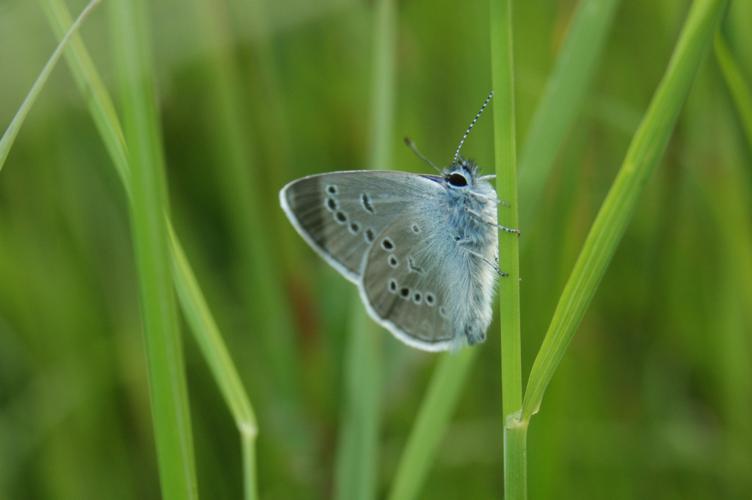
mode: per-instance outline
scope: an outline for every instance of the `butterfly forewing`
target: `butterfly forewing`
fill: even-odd
[[[287,185],[279,194],[282,207],[301,236],[336,269],[351,281],[358,282],[360,278],[361,264],[370,247],[384,229],[398,218],[415,201],[430,195],[440,188],[426,177],[397,172],[379,171],[350,171],[315,175],[296,180]]]

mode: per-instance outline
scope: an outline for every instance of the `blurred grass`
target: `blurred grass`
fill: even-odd
[[[151,9],[159,105],[175,224],[204,296],[236,364],[238,379],[249,387],[260,426],[257,477],[263,498],[332,498],[344,399],[346,340],[351,338],[353,287],[323,265],[287,227],[278,223],[274,198],[281,183],[300,175],[369,165],[372,6],[348,0],[207,3],[215,17],[226,16],[224,49],[204,45],[193,3],[164,0]],[[703,64],[661,165],[648,183],[609,270],[547,392],[545,406],[528,433],[531,498],[747,498],[752,488],[746,473],[752,460],[749,421],[749,290],[745,278],[750,192],[750,155],[743,127],[719,66]],[[78,93],[67,71],[54,72],[16,140],[0,181],[0,458],[0,498],[152,498],[159,495],[134,276],[123,193],[108,156],[86,108],[97,92]],[[557,148],[532,228],[523,227],[521,268],[522,368],[526,373],[588,230],[662,73],[690,5],[682,2],[637,0],[619,3],[579,109]],[[431,374],[446,369],[446,359],[413,353],[384,333],[376,333],[385,355],[381,366],[375,487],[377,497],[392,492],[402,460],[415,456],[419,498],[492,498],[501,496],[501,410],[497,335],[473,353],[472,366],[438,390]],[[395,167],[426,171],[400,143],[409,134],[431,158],[447,159],[490,83],[487,3],[435,4],[422,0],[395,4],[395,115],[390,137]],[[297,384],[292,403],[281,395],[251,324],[246,290],[263,294],[264,282],[243,283],[238,265],[249,256],[239,251],[236,218],[219,183],[225,166],[214,100],[217,57],[235,67],[240,96],[236,106],[248,128],[239,134],[248,144],[247,174],[269,218],[267,241],[284,284],[282,299],[292,325],[298,365],[282,368]],[[224,383],[204,361],[201,343],[186,342],[185,350],[200,489],[203,497],[236,498],[243,496],[243,449],[238,445],[236,409],[223,401]],[[532,122],[584,3],[538,0],[514,3],[518,133],[521,164]],[[0,7],[0,60],[6,70],[0,90],[0,114],[8,124],[53,48],[46,21],[34,2],[11,2]],[[748,3],[732,2],[723,25],[723,35],[745,81],[750,81]],[[105,88],[112,86],[114,73],[106,22],[94,15],[82,31]],[[492,126],[482,121],[465,146],[465,153],[487,167],[493,159]],[[425,422],[435,426],[416,455],[403,452],[412,432],[427,428]],[[272,430],[290,419],[306,424],[292,434]],[[571,102],[559,102],[552,112],[561,120]],[[85,0],[67,0],[70,9],[80,12]],[[282,118],[284,134],[269,121]]]
[[[192,4],[197,30],[196,42],[203,61],[194,77],[206,91],[205,117],[210,126],[205,128],[205,138],[209,151],[209,159],[215,166],[217,189],[224,193],[222,199],[231,234],[233,251],[230,257],[236,286],[249,319],[244,328],[250,335],[238,357],[241,363],[249,365],[249,385],[257,400],[276,407],[274,419],[263,418],[264,429],[286,444],[286,453],[304,456],[311,454],[309,439],[305,430],[305,413],[300,405],[300,357],[295,343],[293,318],[288,314],[281,259],[273,238],[258,237],[271,234],[273,221],[264,205],[264,184],[254,179],[252,146],[249,138],[252,130],[242,106],[244,90],[230,44],[230,24],[226,4],[204,0],[194,0]]]
[[[406,500],[420,497],[419,493],[434,457],[448,428],[462,389],[464,385],[477,353],[476,349],[464,349],[460,352],[444,354],[438,363],[425,396],[417,413],[413,427],[399,461],[388,498],[392,500]]]

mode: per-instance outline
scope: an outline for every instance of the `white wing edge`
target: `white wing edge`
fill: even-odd
[[[288,205],[286,193],[291,186],[297,182],[307,178],[306,177],[289,182],[279,192],[280,205],[290,222],[298,233],[314,251],[336,270],[351,282],[358,284],[361,279],[357,274],[353,273],[346,268],[329,255],[321,251],[317,244],[312,240],[308,234],[302,227]]]

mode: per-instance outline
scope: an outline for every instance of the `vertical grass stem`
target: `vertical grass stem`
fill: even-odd
[[[525,461],[526,425],[521,425],[516,421],[522,400],[519,252],[519,239],[517,235],[499,232],[499,263],[508,276],[500,280],[499,299],[501,346],[501,375],[504,446],[504,483],[505,497],[509,500],[518,500],[526,498],[526,465]],[[494,114],[494,145],[498,196],[507,203],[499,205],[498,222],[505,227],[518,227],[518,210],[514,73],[512,16],[512,0],[490,0],[491,67],[493,86],[495,93]]]

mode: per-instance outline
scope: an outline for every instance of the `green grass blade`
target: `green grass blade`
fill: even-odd
[[[178,238],[168,221],[172,254],[173,277],[181,307],[193,334],[228,405],[241,435],[245,492],[245,499],[250,500],[258,497],[256,475],[255,445],[257,430],[256,418],[251,403],[205,299],[189,263],[185,257]],[[131,176],[122,129],[110,97],[83,43],[78,36],[74,36],[65,54],[70,68],[83,95],[88,97],[88,108],[91,115],[127,192],[131,191]],[[43,4],[54,30],[61,36],[70,24],[70,15],[62,0],[44,0]]]
[[[752,91],[747,81],[746,82],[742,71],[730,50],[723,36],[719,34],[715,40],[715,55],[721,69],[725,82],[728,87],[740,118],[748,146],[752,149]]]
[[[41,71],[8,127],[0,140],[0,171],[2,169],[12,146],[19,131],[27,115],[44,86],[50,74],[63,53],[64,49],[83,22],[93,9],[99,4],[100,0],[92,0],[84,9],[76,20],[69,28],[58,44],[56,48]]]
[[[116,64],[122,93],[125,130],[132,181],[130,210],[136,262],[138,271],[141,307],[149,372],[150,399],[163,497],[169,499],[198,499],[198,492],[184,362],[174,295],[166,219],[163,215],[168,213],[165,173],[154,91],[147,23],[146,2],[139,0],[117,0],[112,3],[111,22]]]
[[[595,72],[620,0],[581,0],[567,35],[532,120],[520,154],[519,169],[519,196],[523,203],[521,210],[521,226],[523,230],[532,226],[548,178],[560,147],[578,115]]]
[[[544,340],[533,365],[523,403],[522,419],[526,421],[539,409],[545,390],[561,360],[600,282],[625,231],[644,186],[654,168],[660,160],[670,137],[677,117],[705,53],[711,42],[726,3],[724,0],[696,0],[691,9],[665,74],[640,125],[633,138],[621,168],[599,211],[559,301]]]
[[[508,276],[499,280],[499,316],[501,335],[501,373],[503,429],[504,443],[503,451],[504,483],[505,498],[512,500],[525,499],[527,495],[525,448],[527,426],[519,423],[518,418],[522,398],[520,296],[519,235],[499,231],[499,262]],[[490,0],[491,69],[495,99],[493,110],[495,163],[498,197],[508,203],[499,205],[498,220],[502,226],[518,228],[518,208],[514,72],[512,14],[512,0]]]
[[[413,428],[399,462],[396,475],[393,481],[389,500],[410,500],[419,497],[420,489],[425,480],[434,457],[448,426],[462,389],[478,352],[478,349],[464,349],[457,353],[443,354],[433,375],[426,395],[422,403]]]
[[[381,379],[381,331],[367,315],[361,302],[354,303],[352,326],[346,352],[344,413],[336,459],[335,482],[335,498],[340,500],[357,499],[367,500],[375,498],[378,460],[378,443],[380,415]],[[375,7],[373,31],[373,54],[371,100],[371,145],[369,167],[384,169],[390,165],[392,135],[395,77],[396,17],[394,0],[380,0]]]

